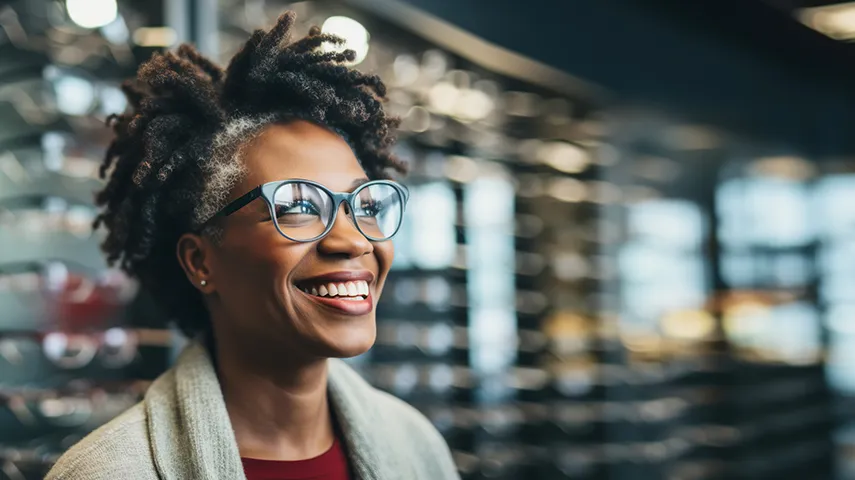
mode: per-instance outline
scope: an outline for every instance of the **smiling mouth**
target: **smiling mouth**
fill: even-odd
[[[309,295],[322,298],[352,301],[361,301],[367,299],[370,293],[368,282],[361,280],[341,282],[330,282],[299,286],[300,290]]]

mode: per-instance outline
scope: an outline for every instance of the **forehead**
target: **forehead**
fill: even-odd
[[[349,190],[355,180],[366,176],[350,146],[339,135],[312,123],[303,121],[294,121],[286,124],[275,124],[268,127],[252,142],[243,150],[243,161],[247,169],[247,175],[243,183],[249,188],[268,182],[296,178],[306,179],[318,182],[335,191]]]

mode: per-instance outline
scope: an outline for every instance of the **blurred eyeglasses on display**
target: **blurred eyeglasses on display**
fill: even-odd
[[[93,207],[76,203],[63,198],[37,195],[0,199],[0,226],[7,227],[12,231],[35,234],[44,234],[50,232],[63,231],[81,237],[88,237],[93,233],[92,226],[95,216],[95,211]]]
[[[54,365],[63,369],[78,369],[90,365],[97,357],[104,367],[116,369],[129,365],[136,358],[138,350],[138,338],[134,331],[117,328],[112,328],[102,332],[92,333],[73,333],[57,331],[49,332],[3,333],[0,339],[0,357],[12,364],[20,363],[16,342],[26,340],[29,336],[39,340],[44,356]]]

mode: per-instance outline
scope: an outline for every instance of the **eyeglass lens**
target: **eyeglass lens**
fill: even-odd
[[[312,240],[318,238],[327,230],[336,207],[330,194],[315,185],[301,182],[290,182],[279,186],[274,195],[274,202],[277,225],[284,235],[294,240]],[[354,199],[352,215],[364,235],[373,240],[385,240],[395,234],[401,222],[403,210],[401,195],[395,187],[387,184],[372,184],[361,188]]]

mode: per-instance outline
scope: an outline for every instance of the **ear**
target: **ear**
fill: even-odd
[[[211,250],[212,247],[210,243],[199,235],[187,233],[181,236],[177,242],[176,251],[177,259],[190,283],[204,294],[211,293],[216,291],[213,280],[213,274]]]

